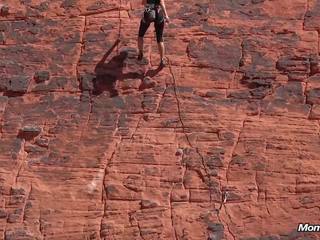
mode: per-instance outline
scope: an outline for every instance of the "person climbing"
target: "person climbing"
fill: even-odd
[[[159,52],[160,56],[160,67],[164,67],[166,63],[164,58],[165,50],[163,39],[163,35],[164,25],[165,22],[169,23],[169,18],[166,9],[164,0],[142,0],[142,3],[145,7],[143,16],[140,22],[138,38],[138,48],[139,50],[138,59],[140,62],[143,58],[143,38],[152,21],[154,24]]]

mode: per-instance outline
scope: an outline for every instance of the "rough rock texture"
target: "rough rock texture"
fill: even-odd
[[[66,239],[75,240],[101,239],[110,240],[155,239],[182,240],[267,240],[320,239],[320,234],[297,233],[297,223],[320,224],[320,123],[320,73],[319,56],[320,0],[203,0],[165,1],[172,21],[165,29],[165,42],[171,67],[157,69],[159,58],[152,25],[145,39],[145,62],[137,62],[136,41],[141,12],[140,0],[1,0],[0,8],[0,240]]]

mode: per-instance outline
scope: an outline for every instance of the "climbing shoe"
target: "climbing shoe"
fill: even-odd
[[[138,59],[140,62],[143,58],[143,53],[141,52],[140,51],[138,55]]]

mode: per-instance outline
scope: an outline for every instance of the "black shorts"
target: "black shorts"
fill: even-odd
[[[157,41],[158,43],[163,42],[163,36],[164,24],[164,20],[160,21],[156,21],[154,22],[154,26],[155,28]],[[144,21],[145,20],[141,19],[139,30],[139,37],[144,37],[145,34],[150,25],[150,21],[149,23]]]

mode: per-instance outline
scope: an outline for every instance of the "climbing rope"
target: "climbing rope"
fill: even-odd
[[[172,66],[171,60],[167,57],[166,57],[168,64],[169,70],[173,80],[173,84],[174,92],[177,103],[178,113],[180,122],[183,130],[183,134],[184,134],[189,145],[192,149],[195,149],[201,160],[202,165],[208,182],[207,184],[209,188],[210,194],[210,203],[212,200],[212,190],[213,184],[210,177],[210,174],[205,164],[204,159],[200,152],[198,148],[193,146],[188,136],[185,132],[185,126],[181,116],[181,109],[180,102],[178,97],[177,88],[177,83],[175,75],[173,71]],[[221,196],[220,208],[216,209],[218,215],[222,207],[226,202],[228,197],[228,193],[229,192],[220,190],[222,195]],[[154,36],[156,39],[156,31],[154,31]],[[220,184],[220,189],[221,187],[221,182]]]
[[[210,203],[212,200],[211,194],[212,188],[212,184],[210,176],[210,173],[209,173],[204,161],[204,159],[199,150],[197,147],[193,147],[193,146],[188,136],[185,132],[184,130],[185,128],[181,115],[181,110],[180,103],[177,92],[177,83],[175,75],[172,69],[172,66],[171,61],[167,56],[167,59],[169,70],[173,80],[173,83],[174,91],[177,103],[178,113],[180,122],[182,126],[183,132],[186,138],[188,143],[191,148],[196,150],[197,154],[199,155],[208,181],[208,185],[210,193]],[[217,209],[216,210],[219,215],[219,213],[222,207],[226,202],[228,197],[228,192],[221,192],[222,196],[221,202],[220,203],[220,207]],[[220,186],[221,188],[221,183]]]
[[[169,70],[173,80],[173,83],[174,91],[177,103],[179,119],[183,129],[185,128],[185,126],[183,122],[180,114],[181,112],[180,102],[178,96],[176,88],[177,84],[175,83],[177,82],[174,74],[172,68],[171,64],[171,60],[167,57],[168,67],[169,65]],[[183,131],[185,136],[187,140],[189,145],[193,148],[192,144],[191,143],[187,134]]]
[[[121,29],[122,25],[121,16],[122,0],[120,0],[119,9],[118,15],[119,23],[119,27],[117,41],[120,42],[121,40]],[[117,53],[119,56],[119,45],[117,45]]]

